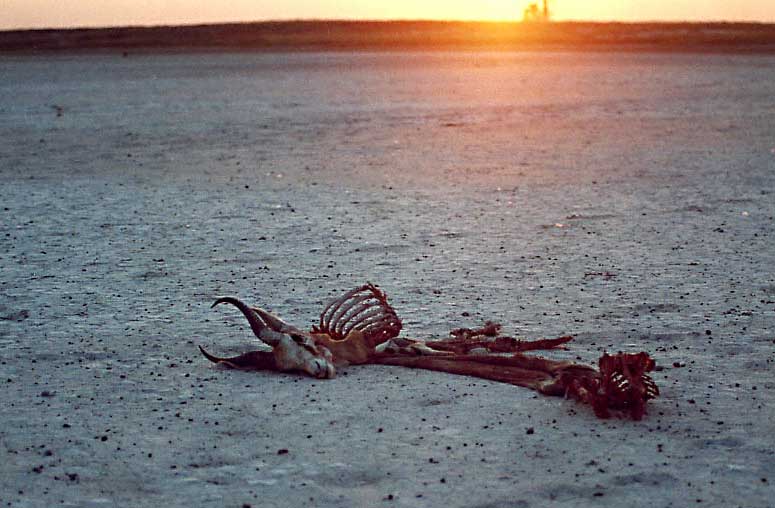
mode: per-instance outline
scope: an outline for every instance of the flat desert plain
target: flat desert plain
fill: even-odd
[[[103,54],[6,55],[0,58],[0,495],[3,506],[402,507],[768,507],[775,492],[775,56],[603,53],[151,53]],[[506,334],[526,338],[576,336],[568,348],[548,355],[593,364],[604,351],[649,352],[661,368],[654,376],[662,391],[642,421],[596,419],[590,408],[568,400],[540,396],[527,389],[439,373],[384,366],[351,367],[325,382],[298,375],[233,371],[212,365],[198,354],[197,344],[223,356],[255,348],[258,343],[235,308],[209,309],[216,296],[232,295],[269,309],[300,326],[310,326],[327,300],[368,280],[381,285],[404,321],[404,335],[421,339],[445,337],[451,328],[500,321]]]

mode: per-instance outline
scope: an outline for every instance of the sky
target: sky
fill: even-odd
[[[78,27],[206,23],[293,19],[430,19],[453,20],[520,20],[525,6],[532,0],[259,0],[231,0],[227,2],[192,0],[0,0],[0,29]],[[550,0],[550,7],[556,20],[683,21],[756,21],[775,22],[775,0],[554,0]]]

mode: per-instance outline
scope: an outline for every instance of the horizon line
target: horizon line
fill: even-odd
[[[528,25],[541,24],[611,24],[692,25],[715,24],[760,25],[775,25],[775,21],[763,21],[718,19],[696,20],[667,20],[655,19],[633,20],[601,19],[592,20],[580,19],[555,19],[545,22],[533,22],[515,19],[511,20],[487,19],[454,19],[432,18],[277,18],[267,19],[228,21],[183,22],[163,23],[102,25],[34,26],[0,27],[0,32],[28,31],[128,29],[137,28],[142,29],[184,27],[193,27],[227,25],[239,25],[285,23],[332,23],[336,22],[369,23],[416,23],[421,22],[432,23],[511,24],[524,24]]]

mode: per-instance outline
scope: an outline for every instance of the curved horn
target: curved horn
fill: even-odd
[[[277,332],[286,333],[297,332],[298,330],[294,327],[286,323],[281,319],[273,314],[259,307],[251,307],[251,310],[258,314],[262,320],[268,327]]]
[[[222,303],[228,303],[238,308],[247,319],[254,334],[261,340],[271,346],[277,345],[281,337],[274,333],[267,326],[255,309],[252,308],[238,299],[233,297],[221,297],[216,300],[211,307],[212,308]]]
[[[223,364],[231,368],[258,370],[279,370],[276,361],[272,352],[264,351],[252,351],[233,357],[226,358],[215,356],[209,353],[201,346],[198,346],[201,353],[210,361],[217,364]]]
[[[198,347],[201,353],[210,361],[217,364],[228,360],[227,358],[219,357],[214,356],[209,353],[200,345],[198,345]]]

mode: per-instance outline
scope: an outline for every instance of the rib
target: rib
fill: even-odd
[[[351,332],[357,330],[363,332],[372,347],[377,340],[383,342],[398,335],[401,329],[401,322],[396,313],[388,303],[385,294],[372,284],[368,283],[357,288],[347,292],[341,297],[329,303],[321,314],[318,326],[313,327],[313,333],[325,333],[335,340],[343,340]]]
[[[374,306],[374,302],[368,303],[372,298],[371,294],[367,294],[354,297],[352,297],[339,305],[336,311],[332,313],[327,323],[329,328],[338,331],[342,322],[344,322],[350,317]],[[348,315],[352,310],[352,314]]]
[[[356,294],[366,289],[368,285],[365,285],[349,291],[344,294],[339,298],[334,300],[328,304],[321,314],[319,325],[321,329],[328,329],[328,323],[330,323],[332,315],[349,299]]]

